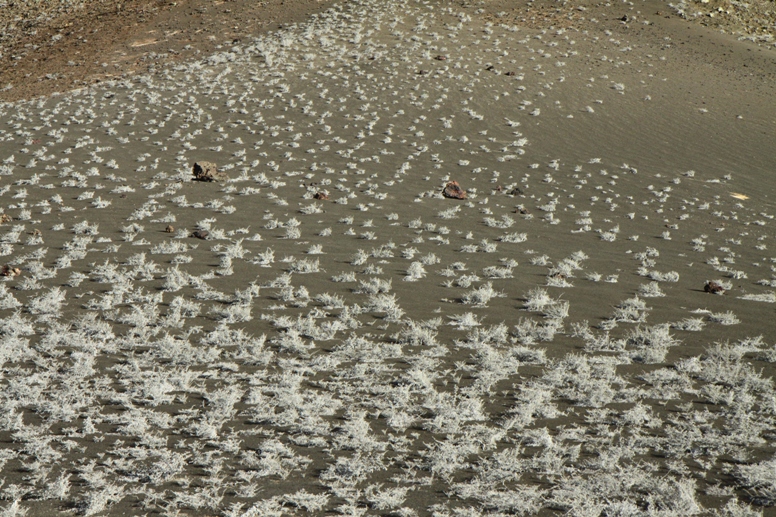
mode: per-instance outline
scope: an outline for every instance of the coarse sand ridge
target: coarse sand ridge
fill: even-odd
[[[776,502],[775,306],[776,130],[776,51],[667,14],[665,5],[650,0],[616,5],[492,2],[483,4],[376,0],[296,5],[295,19],[281,17],[236,34],[219,29],[225,10],[256,13],[247,3],[157,4],[152,24],[183,9],[208,8],[209,35],[163,41],[185,51],[140,50],[153,67],[120,64],[94,82],[83,70],[73,91],[74,76],[28,95],[8,96],[0,112],[0,516],[105,515],[280,516],[284,515],[477,516],[768,516]],[[106,45],[106,57],[145,45],[150,25],[140,25]]]

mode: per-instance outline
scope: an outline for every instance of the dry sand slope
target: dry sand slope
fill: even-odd
[[[734,57],[700,58],[710,44],[687,38],[684,26],[640,16],[627,25],[592,22],[533,28],[471,8],[408,2],[355,1],[204,59],[144,76],[29,102],[0,105],[0,193],[4,215],[0,243],[6,274],[0,287],[0,448],[2,515],[354,515],[439,516],[520,515],[626,516],[757,515],[776,501],[776,416],[774,304],[776,300],[774,95],[772,55],[710,33],[704,36]],[[214,161],[230,178],[220,182],[192,182],[194,161]],[[466,200],[444,199],[441,189],[453,179],[469,193]],[[703,292],[707,280],[724,289],[720,296]]]

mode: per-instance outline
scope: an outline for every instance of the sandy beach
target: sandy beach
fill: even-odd
[[[279,516],[283,515],[478,516],[769,516],[775,504],[776,243],[776,51],[765,33],[752,39],[656,0],[617,3],[352,1],[348,2],[192,2],[104,4],[95,38],[77,44],[83,21],[49,47],[5,40],[0,117],[0,515]],[[35,38],[51,42],[53,22],[40,23]],[[66,65],[79,50],[84,65]]]

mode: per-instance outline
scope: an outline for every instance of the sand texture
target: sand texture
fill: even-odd
[[[0,515],[282,516],[286,515],[473,516],[769,516],[776,501],[776,323],[776,131],[776,51],[664,13],[666,6],[650,0],[611,5],[497,2],[477,3],[359,0],[331,6],[306,4],[272,29],[218,39],[188,56],[70,91],[0,105]]]
[[[131,76],[142,72],[151,73],[160,68],[211,53],[244,39],[251,40],[258,32],[279,28],[285,23],[294,23],[331,5],[331,0],[7,0],[0,0],[0,101],[26,99]]]

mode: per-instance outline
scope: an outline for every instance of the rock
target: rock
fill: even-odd
[[[21,270],[19,268],[8,266],[10,265],[5,265],[0,271],[0,275],[8,277],[15,277],[21,274]]]
[[[2,214],[2,216],[0,216],[0,224],[12,221],[12,217],[10,215],[6,214]]]
[[[725,290],[720,284],[714,281],[707,281],[704,287],[704,291],[708,293],[721,295],[724,294]]]
[[[509,193],[509,195],[514,196],[524,196],[524,192],[521,188],[517,187],[514,187]]]
[[[191,236],[197,238],[205,240],[209,234],[209,232],[205,230],[197,230],[193,232],[192,232]]]
[[[457,181],[449,181],[445,186],[442,193],[447,198],[464,200],[467,199],[467,193],[460,186]]]
[[[327,193],[319,191],[312,197],[317,200],[329,200],[329,196]]]
[[[194,163],[192,170],[192,172],[196,180],[210,182],[228,179],[226,173],[222,171],[218,171],[217,165],[215,163],[203,161]]]
[[[165,228],[165,232],[169,233],[173,233],[175,230],[174,226],[170,225],[169,225]]]

